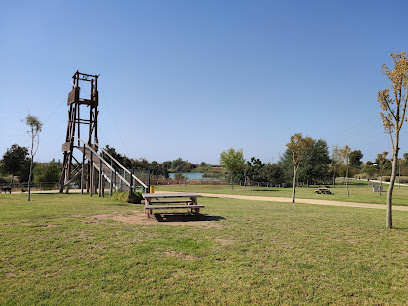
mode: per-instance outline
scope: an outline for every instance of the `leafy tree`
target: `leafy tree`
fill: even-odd
[[[24,120],[23,122],[26,124],[29,129],[27,132],[30,136],[31,137],[30,158],[30,170],[28,182],[28,201],[30,201],[31,191],[31,183],[34,160],[34,157],[37,152],[39,145],[39,133],[41,132],[42,128],[42,123],[37,116],[27,115]]]
[[[259,183],[265,181],[264,176],[263,169],[264,165],[260,159],[253,157],[252,157],[250,161],[246,162],[248,167],[243,168],[246,170],[246,174],[250,181]]]
[[[360,167],[362,162],[361,161],[362,157],[363,159],[363,155],[360,150],[355,150],[351,152],[350,151],[349,162],[351,167]]]
[[[376,174],[377,170],[375,166],[367,164],[368,165],[363,166],[361,170],[361,171],[363,171],[361,172],[366,174],[368,179],[370,179]]]
[[[34,182],[38,184],[38,183],[53,182],[58,182],[61,171],[61,167],[60,164],[53,159],[51,162],[47,163],[37,163],[34,168],[33,172],[34,178]]]
[[[314,139],[311,148],[307,152],[304,159],[304,164],[299,171],[299,177],[301,177],[308,182],[311,181],[321,181],[327,179],[330,160],[329,153],[327,143],[325,140],[320,139],[316,141]]]
[[[271,183],[271,185],[275,185],[283,182],[284,176],[283,170],[279,165],[275,164],[268,163],[266,164],[265,164],[262,170],[263,171],[263,175],[266,179],[267,181]]]
[[[392,70],[385,64],[382,67],[382,73],[388,77],[391,82],[391,88],[393,92],[390,96],[390,89],[386,89],[378,92],[378,101],[380,104],[382,111],[380,113],[385,131],[389,134],[392,146],[392,170],[390,182],[387,193],[387,203],[386,226],[388,228],[392,228],[392,198],[394,185],[396,177],[399,146],[399,142],[400,132],[403,124],[406,120],[406,111],[408,99],[407,91],[408,89],[408,60],[404,52],[398,53],[396,52],[391,55],[394,66]]]
[[[293,182],[292,201],[294,204],[295,200],[295,195],[296,179],[298,170],[304,158],[308,151],[312,147],[314,140],[310,137],[305,137],[304,139],[301,133],[297,133],[290,137],[290,142],[286,145],[292,154],[293,172]]]
[[[345,174],[346,188],[347,196],[349,196],[348,181],[349,162],[349,160],[351,149],[347,144],[344,148],[340,149],[340,152],[343,159],[343,161],[345,165]]]
[[[30,165],[30,161],[28,158],[28,150],[26,147],[22,147],[17,144],[13,144],[4,154],[0,164],[1,172],[6,175],[18,176],[21,182],[28,181],[29,171]]]
[[[230,174],[230,181],[232,188],[232,190],[234,190],[233,185],[233,180],[234,174],[242,169],[245,163],[245,161],[242,149],[234,150],[236,149],[231,148],[227,151],[223,151],[220,155],[220,163]]]
[[[387,159],[388,152],[384,152],[380,154],[377,154],[378,167],[379,167],[380,182],[379,195],[381,195],[382,185],[382,180],[383,174]]]

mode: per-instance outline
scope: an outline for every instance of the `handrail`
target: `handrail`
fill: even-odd
[[[137,177],[133,174],[126,168],[114,158],[104,149],[97,143],[94,144],[101,150],[101,151],[107,155],[121,168],[129,174],[136,180],[144,187],[147,188],[147,185]],[[86,142],[79,138],[75,136],[73,137],[75,138],[86,145],[91,152],[92,152],[98,156],[104,163],[106,165],[110,168],[111,171],[115,171],[112,166],[107,163],[100,155],[89,146]],[[130,187],[130,182],[127,182],[125,178],[123,178],[118,172],[117,174],[123,181],[128,183]]]
[[[119,176],[120,180],[121,179],[130,186],[130,182],[129,182],[124,178],[109,164],[94,150],[89,146],[86,142],[79,138],[74,136],[74,138],[75,138],[85,144],[86,148],[89,150],[98,157],[99,157],[102,162],[112,171],[114,171],[117,173],[115,174]]]
[[[126,168],[121,164],[114,158],[104,149],[97,143],[95,143],[101,150],[104,153],[109,156],[112,160],[116,162],[116,164],[122,168],[125,171],[129,174],[140,183],[143,187],[147,188],[147,185],[137,177],[133,174]]]

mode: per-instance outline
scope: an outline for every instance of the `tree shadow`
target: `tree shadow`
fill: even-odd
[[[154,215],[157,221],[160,222],[185,222],[208,221],[208,222],[212,221],[216,221],[225,220],[225,218],[220,216],[212,216],[204,214],[181,213],[180,213],[155,213]]]

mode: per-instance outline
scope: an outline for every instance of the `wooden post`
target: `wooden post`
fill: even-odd
[[[91,198],[93,195],[94,187],[93,185],[94,181],[94,177],[93,160],[93,153],[94,152],[90,151],[90,163],[89,172],[90,170],[89,176],[90,184],[89,182],[90,188],[90,194]]]
[[[81,193],[83,196],[84,192],[84,176],[85,160],[85,152],[86,148],[85,147],[85,143],[83,146],[83,158],[82,162],[81,179]]]
[[[99,185],[98,196],[101,197],[102,195],[102,160],[103,159],[99,158]]]
[[[117,191],[117,176],[115,168],[114,170],[114,181],[115,191]]]
[[[150,193],[150,168],[148,171],[148,175],[147,188],[146,193]]]
[[[134,170],[133,167],[130,174],[129,185],[129,199],[131,198],[132,194],[133,180],[133,176]]]
[[[111,198],[112,197],[113,183],[113,172],[111,168],[110,173],[110,190],[109,194]],[[112,163],[112,159],[111,162],[111,166],[113,169]]]

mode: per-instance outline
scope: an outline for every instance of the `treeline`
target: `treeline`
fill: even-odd
[[[192,172],[206,172],[211,173],[212,169],[212,165],[207,164],[203,162],[199,164],[191,163],[180,158],[172,161],[166,161],[162,163],[155,161],[149,162],[146,158],[136,159],[130,158],[117,152],[116,149],[107,145],[105,149],[107,153],[128,169],[132,169],[136,172],[149,173],[152,177],[159,178],[169,178],[169,173],[177,173],[179,178],[181,178],[181,173]],[[11,179],[18,182],[27,182],[29,177],[30,163],[28,149],[17,144],[13,144],[5,153],[0,161],[0,183],[10,183]],[[34,163],[33,180],[36,184],[41,183],[59,182],[62,166],[60,161],[51,160],[53,161],[46,163]],[[104,158],[109,158],[103,152]]]
[[[342,149],[335,145],[330,152],[326,141],[322,139],[313,139],[313,143],[304,156],[296,176],[296,181],[297,185],[302,185],[335,184],[336,177],[342,177],[366,179],[379,179],[383,176],[385,181],[390,179],[386,177],[391,175],[391,163],[390,159],[380,157],[388,152],[379,153],[374,161],[362,162],[363,155],[360,150],[351,150],[346,156],[342,156]],[[293,182],[294,167],[293,158],[293,152],[287,149],[279,159],[278,163],[263,163],[260,159],[253,157],[249,160],[244,160],[242,150],[235,151],[232,147],[231,149],[222,153],[220,159],[221,164],[225,167],[224,178],[232,183],[244,185],[277,186],[292,186]],[[400,176],[408,176],[408,153],[405,153],[398,162]],[[406,178],[402,178],[400,182],[406,182]]]
[[[277,163],[264,163],[258,158],[252,157],[248,160],[243,159],[243,152],[241,165],[232,173],[225,167],[205,163],[195,164],[180,158],[174,160],[161,163],[154,161],[150,162],[144,158],[138,159],[130,158],[117,152],[116,149],[107,145],[105,149],[109,154],[127,168],[140,172],[149,173],[154,178],[169,178],[169,173],[175,173],[177,179],[183,179],[181,173],[197,172],[204,173],[203,177],[226,180],[245,185],[280,186],[284,184],[288,186],[292,185],[293,171],[292,153],[288,148],[283,154]],[[313,144],[305,156],[298,173],[297,180],[298,184],[332,184],[335,177],[345,177],[346,162],[340,156],[340,149],[335,145],[330,152],[326,140],[318,139],[313,140]],[[27,148],[14,144],[4,153],[0,163],[0,183],[10,183],[12,175],[15,181],[24,182],[28,181],[30,162]],[[349,158],[348,177],[354,177],[374,179],[384,176],[384,181],[390,180],[386,177],[391,175],[391,163],[387,156],[387,152],[379,153],[375,160],[362,163],[363,153],[359,150],[350,151]],[[34,163],[33,180],[36,184],[43,183],[58,182],[61,174],[61,162],[53,160],[47,163]],[[399,173],[403,176],[408,176],[408,152],[399,161]],[[406,182],[405,177],[400,182]]]

